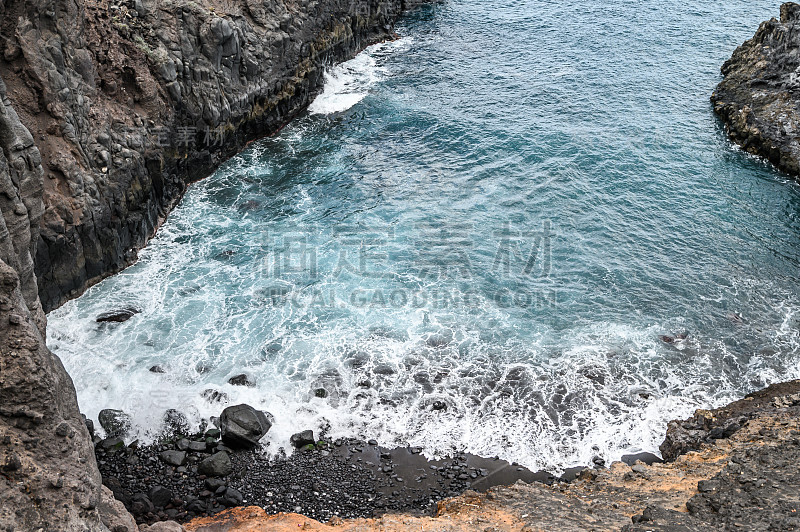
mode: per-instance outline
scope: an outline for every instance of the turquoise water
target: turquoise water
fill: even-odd
[[[155,427],[165,408],[180,407],[195,421],[220,412],[200,394],[210,388],[226,392],[231,403],[248,402],[272,411],[277,421],[267,440],[274,451],[297,429],[327,427],[333,436],[358,434],[388,445],[422,445],[430,455],[466,451],[515,460],[533,468],[557,469],[636,451],[656,451],[668,421],[779,380],[800,377],[800,282],[800,188],[769,166],[730,145],[707,100],[719,78],[719,65],[779,7],[773,2],[720,2],[688,8],[681,2],[556,3],[461,0],[425,7],[400,24],[401,41],[376,46],[328,73],[325,91],[305,114],[274,137],[257,142],[191,189],[135,265],[49,315],[49,342],[74,377],[82,409],[91,416],[108,406],[131,412],[143,434]],[[123,324],[97,324],[96,314],[130,304],[143,311]],[[258,385],[247,389],[226,384],[229,377],[246,372]],[[158,363],[167,373],[149,372]]]

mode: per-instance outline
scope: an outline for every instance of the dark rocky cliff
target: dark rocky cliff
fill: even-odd
[[[749,153],[765,157],[781,170],[795,176],[800,176],[800,72],[800,5],[793,3],[784,3],[780,10],[780,20],[772,19],[762,23],[753,37],[736,49],[732,56],[722,67],[723,80],[716,89],[711,98],[715,111],[725,123],[731,139]]]
[[[0,527],[4,530],[133,530],[136,524],[101,484],[89,435],[79,413],[74,387],[59,360],[44,346],[45,312],[79,294],[91,284],[129,265],[192,180],[202,178],[251,140],[273,132],[304,108],[320,89],[325,66],[349,58],[368,44],[391,37],[394,20],[415,0],[217,0],[209,1],[139,0],[0,0],[0,355]]]
[[[43,212],[34,260],[42,305],[46,312],[79,293],[90,284],[128,265],[191,181],[203,177],[250,140],[271,133],[300,111],[319,90],[324,66],[349,57],[368,44],[391,36],[393,23],[408,2],[401,0],[217,0],[206,2],[162,0],[68,1],[6,0],[0,7],[3,60],[0,64],[0,76],[7,85],[10,102],[31,133],[43,158]]]

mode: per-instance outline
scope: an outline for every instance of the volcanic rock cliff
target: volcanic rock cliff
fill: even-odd
[[[273,132],[304,108],[320,89],[325,66],[349,58],[369,44],[393,36],[393,23],[403,10],[418,2],[414,0],[0,0],[0,308],[0,530],[134,530],[133,520],[101,484],[89,435],[78,409],[74,387],[62,364],[44,345],[45,313],[92,284],[130,264],[191,181],[203,177],[252,139]]]
[[[753,37],[736,49],[732,56],[722,67],[723,80],[716,89],[711,98],[715,111],[725,123],[731,139],[749,153],[765,157],[781,170],[800,177],[800,78],[800,4],[786,3],[780,7],[780,20],[772,19],[762,23]]]

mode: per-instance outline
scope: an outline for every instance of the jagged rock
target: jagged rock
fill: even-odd
[[[23,291],[17,272],[5,261],[12,261],[18,268],[21,262],[16,252],[29,253],[30,247],[12,249],[3,217],[7,214],[5,200],[0,198],[0,305],[4,314],[12,313],[22,317],[18,325],[0,319],[0,426],[3,472],[0,476],[0,528],[11,530],[75,530],[79,529],[102,530],[106,523],[115,523],[117,530],[135,531],[135,523],[125,510],[115,503],[109,492],[102,488],[89,433],[80,413],[74,388],[59,359],[45,347],[41,310],[34,298],[29,307],[24,294],[35,292],[35,278],[23,275],[31,285]],[[0,83],[0,142],[7,142],[21,127],[8,107],[4,86]],[[8,191],[19,191],[10,179],[5,161],[8,153],[15,158],[20,156],[20,147],[0,151],[0,182],[12,183]],[[19,181],[23,196],[37,184],[27,176]],[[68,437],[56,437],[55,432],[66,423]],[[30,149],[22,148],[22,153],[32,157]],[[20,142],[18,146],[32,146],[32,142]],[[21,228],[16,225],[17,237],[21,237]]]
[[[762,390],[749,394],[744,398],[714,410],[697,410],[692,417],[685,420],[669,421],[664,441],[659,448],[665,461],[672,461],[682,454],[699,449],[719,439],[730,437],[747,424],[748,420],[757,416],[762,412],[771,411],[777,408],[791,408],[799,404],[789,399],[800,392],[800,381],[796,380],[772,385]]]
[[[722,65],[723,80],[717,87],[711,98],[715,111],[725,123],[731,139],[742,147],[747,152],[765,157],[780,169],[795,176],[800,175],[800,85],[798,70],[800,62],[800,5],[791,2],[781,5],[779,21],[774,18],[761,24],[753,37],[735,50],[730,59]]]
[[[50,311],[106,276],[131,264],[190,182],[209,174],[218,164],[241,149],[249,141],[275,131],[303,109],[321,88],[323,68],[333,61],[348,59],[367,45],[392,35],[391,25],[409,1],[389,0],[342,2],[322,0],[312,6],[234,1],[218,11],[184,3],[160,3],[142,0],[99,8],[82,0],[0,2],[0,41],[4,61],[0,73],[0,278],[0,301],[5,319],[0,320],[0,405],[0,431],[17,451],[21,467],[0,478],[0,528],[23,530],[135,530],[131,517],[102,488],[89,435],[79,413],[73,385],[60,362],[44,345],[45,310]],[[138,309],[127,309],[121,314],[97,317],[104,321],[128,320]],[[67,422],[72,437],[52,437],[60,423]],[[52,489],[53,471],[61,472],[64,489]],[[39,441],[37,450],[23,448],[22,441]],[[4,82],[15,88],[10,94]]]
[[[245,404],[241,404],[225,408],[220,417],[220,426],[222,441],[232,447],[255,447],[261,438],[268,432],[272,425],[272,416]]]
[[[99,422],[108,437],[124,437],[129,431],[131,427],[131,418],[121,410],[107,409],[99,411],[98,418]]]
[[[160,522],[154,523],[151,525],[140,528],[140,532],[185,532],[184,527],[178,523],[174,521],[162,521]]]
[[[228,452],[221,451],[216,453],[200,462],[198,466],[198,473],[212,477],[228,476],[232,471],[232,466]]]

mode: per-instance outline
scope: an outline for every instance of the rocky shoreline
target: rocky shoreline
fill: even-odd
[[[670,531],[741,530],[800,530],[800,478],[797,474],[797,464],[800,459],[800,380],[774,385],[716,410],[699,410],[690,419],[670,422],[662,450],[668,462],[647,464],[640,461],[617,462],[606,468],[583,469],[572,481],[528,482],[520,480],[512,485],[476,486],[484,493],[469,489],[459,496],[439,501],[431,514],[388,512],[377,518],[342,519],[337,515],[323,523],[309,516],[310,512],[274,513],[272,507],[246,506],[228,509],[209,517],[200,517],[183,524],[161,522],[143,530],[226,532],[303,530],[384,531],[427,530],[448,531],[570,531],[577,530]]]
[[[93,434],[96,457],[103,482],[141,524],[169,520],[184,522],[201,516],[211,516],[231,507],[256,505],[272,513],[295,512],[323,521],[338,518],[376,517],[388,512],[431,516],[439,500],[459,495],[467,490],[486,490],[497,485],[510,485],[520,481],[550,484],[572,480],[584,468],[573,468],[558,478],[546,472],[535,472],[497,458],[484,458],[466,453],[444,459],[432,460],[425,458],[421,448],[383,448],[375,440],[337,439],[330,441],[326,434],[315,435],[310,429],[295,434],[287,444],[294,452],[268,457],[258,443],[271,426],[272,414],[259,412],[247,405],[235,405],[223,409],[221,417],[212,419],[206,430],[189,434],[185,416],[176,411],[167,411],[162,432],[153,443],[141,446],[137,440],[125,442],[130,425],[127,416],[122,411],[104,410],[99,416],[105,438]],[[251,427],[247,436],[241,437],[243,425]],[[94,423],[87,421],[90,432],[94,433]]]
[[[187,435],[185,418],[173,410],[166,414],[164,434],[149,446],[123,442],[120,436],[129,427],[122,412],[103,411],[100,419],[108,438],[95,438],[97,458],[104,484],[122,501],[144,530],[234,531],[257,530],[426,530],[614,530],[800,530],[800,478],[796,473],[800,452],[800,384],[799,380],[773,385],[715,410],[698,410],[689,419],[670,422],[660,448],[664,461],[650,455],[628,456],[608,467],[598,462],[593,468],[574,468],[558,478],[499,460],[464,454],[441,460],[427,460],[418,448],[383,449],[373,440],[341,439],[330,441],[307,430],[294,435],[289,442],[296,450],[287,456],[266,457],[256,443],[269,429],[272,416],[242,404],[227,408],[203,431]]]
[[[774,18],[761,24],[754,36],[736,49],[729,60],[722,65],[723,80],[717,87],[711,98],[714,110],[724,123],[732,141],[749,153],[766,158],[779,169],[793,176],[800,177],[800,113],[798,106],[800,102],[800,78],[797,73],[800,62],[797,51],[800,46],[800,5],[791,2],[781,5],[779,20]]]

